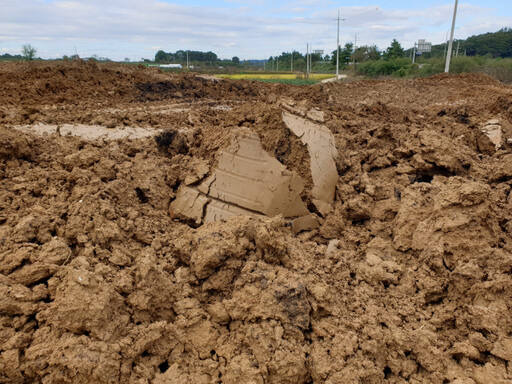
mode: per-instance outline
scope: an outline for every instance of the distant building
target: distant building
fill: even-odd
[[[419,39],[417,45],[417,54],[422,55],[420,54],[426,53],[430,53],[432,49],[432,43],[430,42],[426,42],[426,40],[424,39]]]
[[[180,64],[159,64],[158,67],[163,68],[169,68],[178,69],[182,69],[182,65]]]

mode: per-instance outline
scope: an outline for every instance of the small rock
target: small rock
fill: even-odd
[[[292,233],[297,234],[303,231],[307,231],[315,229],[319,227],[319,223],[318,220],[315,215],[310,214],[310,215],[303,216],[296,219],[292,221]]]
[[[485,134],[494,145],[496,150],[500,149],[502,145],[503,141],[503,134],[501,126],[498,119],[494,119],[489,121],[481,128],[481,132]]]

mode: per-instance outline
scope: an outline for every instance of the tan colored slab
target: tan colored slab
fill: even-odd
[[[334,137],[329,129],[323,125],[317,124],[301,117],[296,116],[288,112],[283,112],[283,120],[289,129],[300,138],[302,142],[308,146],[311,162],[311,170],[314,186],[312,192],[313,202],[319,211],[324,215],[330,212],[332,208],[338,176],[335,160],[338,154],[335,144]]]
[[[32,133],[41,135],[48,134],[55,134],[59,132],[61,136],[77,136],[87,140],[105,139],[106,140],[131,139],[136,139],[154,136],[155,135],[161,132],[161,130],[153,129],[148,129],[137,127],[109,128],[97,125],[91,125],[75,124],[77,125],[67,124],[62,125],[34,124],[36,125],[14,126],[15,129],[28,133]]]
[[[305,186],[303,180],[296,174],[287,170],[279,161],[268,154],[263,148],[258,135],[247,129],[241,129],[235,135],[230,146],[220,153],[218,165],[214,172],[215,178],[209,188],[208,195],[216,199],[256,212],[271,216],[282,215],[286,217],[296,217],[308,214],[306,207],[299,196]],[[200,190],[205,190],[203,185]]]
[[[198,224],[224,220],[230,217],[243,215],[257,217],[263,215],[272,216],[281,215],[286,218],[303,217],[310,214],[300,196],[304,186],[302,178],[293,172],[288,171],[285,167],[263,149],[259,137],[248,129],[241,129],[235,133],[230,146],[219,153],[218,165],[211,175],[198,185],[193,187],[183,186],[179,189],[176,199],[170,205],[171,217],[192,219]],[[203,178],[207,171],[202,163],[197,176]],[[307,219],[301,226],[311,226],[311,219]],[[190,177],[189,183],[195,182],[198,177]]]
[[[178,191],[176,199],[170,204],[170,213],[172,218],[181,218],[185,217],[194,220],[198,224],[202,224],[204,213],[204,207],[208,202],[208,198],[195,189],[190,187],[181,187]]]

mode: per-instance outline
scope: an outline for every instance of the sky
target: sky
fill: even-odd
[[[336,49],[336,17],[338,8],[344,20],[341,24],[341,44],[357,41],[357,46],[375,44],[384,50],[395,37],[406,49],[420,38],[436,44],[443,42],[450,28],[454,0],[425,0],[421,1],[391,0],[336,1],[332,0],[141,0],[0,0],[0,53],[20,54],[22,44],[30,44],[36,48],[39,56],[45,58],[55,58],[78,53],[82,58],[94,55],[119,60],[128,59],[154,58],[156,51],[196,50],[216,52],[221,58],[261,59],[287,51],[297,50],[305,53],[307,42],[315,49],[323,49],[327,53]],[[503,27],[512,27],[512,0],[462,0],[459,4],[455,38],[464,38],[476,34],[496,31]]]

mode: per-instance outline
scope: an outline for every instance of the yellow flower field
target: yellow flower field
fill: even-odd
[[[247,74],[225,74],[215,75],[221,78],[233,79],[262,80],[282,80],[303,79],[305,74],[287,73],[249,73]],[[334,77],[336,77],[332,74],[316,74],[312,73],[309,78],[313,80],[322,80]]]

